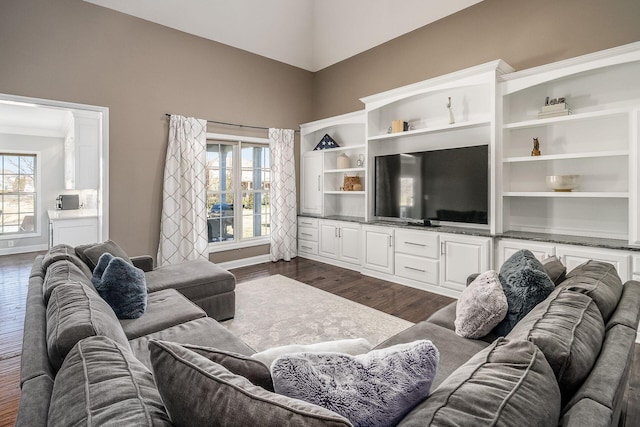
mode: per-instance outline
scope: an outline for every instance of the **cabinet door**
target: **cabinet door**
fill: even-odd
[[[303,155],[302,160],[302,173],[301,177],[302,181],[301,190],[301,212],[311,214],[322,215],[322,185],[323,163],[323,152],[308,152]]]
[[[342,223],[341,222],[339,231],[340,249],[340,258],[344,261],[360,265],[362,248],[362,243],[360,235],[360,224]]]
[[[393,261],[394,257],[393,242],[393,229],[381,227],[366,226],[362,228],[362,238],[364,250],[363,258],[363,267],[384,273],[393,274],[394,268]]]
[[[319,221],[319,226],[318,230],[319,238],[319,247],[318,249],[319,255],[337,259],[339,254],[338,223],[331,221]]]
[[[556,253],[561,261],[566,267],[568,272],[585,262],[589,260],[595,260],[610,263],[614,265],[620,277],[623,282],[627,281],[631,276],[630,255],[624,251],[620,251],[592,248],[559,245],[556,248]]]
[[[75,189],[98,189],[99,169],[100,123],[100,118],[93,115],[87,117],[74,112],[75,126]]]
[[[489,270],[490,264],[489,256],[491,244],[491,239],[467,236],[447,235],[441,235],[441,252],[440,285],[453,290],[462,291],[466,286],[467,277],[471,274],[476,273],[481,273]]]
[[[555,246],[552,244],[548,244],[532,242],[520,240],[499,240],[497,249],[497,253],[495,267],[496,271],[498,271],[504,262],[515,253],[520,250],[525,249],[531,251],[536,258],[541,261],[547,257],[555,255]]]
[[[55,221],[50,222],[50,233],[51,231],[50,241],[51,247],[62,243],[67,244],[71,246],[75,246],[98,242],[98,223],[97,218],[86,218],[82,219]]]

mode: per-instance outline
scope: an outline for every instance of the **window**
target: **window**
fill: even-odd
[[[35,233],[36,203],[36,154],[0,153],[0,235],[19,234]]]
[[[245,141],[231,142],[216,140],[208,140],[207,147],[206,170],[207,175],[206,184],[207,198],[206,202],[208,239],[209,243],[255,241],[270,235],[270,202],[269,198],[270,178],[269,150],[268,145]]]

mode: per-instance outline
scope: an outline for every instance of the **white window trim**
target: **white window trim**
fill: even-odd
[[[262,236],[240,240],[235,240],[231,242],[212,242],[208,243],[208,249],[209,253],[213,253],[264,245],[270,244],[270,236]],[[269,138],[249,137],[228,134],[212,133],[206,133],[206,141],[213,140],[239,143],[233,146],[234,163],[236,158],[240,159],[241,153],[241,147],[242,143],[249,143],[269,146]],[[236,183],[241,182],[242,171],[242,167],[234,167],[234,174],[233,178]],[[234,224],[241,224],[243,214],[239,211],[234,213]],[[236,196],[234,189],[234,199]]]
[[[36,197],[34,211],[34,216],[36,216],[36,222],[35,220],[36,227],[34,232],[28,233],[20,233],[0,234],[0,240],[14,240],[38,237],[42,236],[42,222],[44,222],[44,216],[42,208],[41,171],[41,160],[42,156],[40,151],[24,150],[18,150],[2,149],[2,153],[22,155],[35,155],[36,159]]]

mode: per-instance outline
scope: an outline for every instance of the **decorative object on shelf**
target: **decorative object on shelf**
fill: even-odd
[[[356,162],[356,166],[359,168],[364,167],[364,156],[363,154],[359,154],[358,158]]]
[[[579,179],[580,175],[552,175],[550,176],[546,176],[546,183],[548,187],[552,190],[556,192],[570,192],[575,189],[579,187]]]
[[[362,189],[362,185],[361,184],[359,175],[351,176],[345,174],[344,178],[343,189],[345,191],[357,191],[354,187],[356,184],[360,186],[360,189]]]
[[[545,105],[541,108],[538,114],[539,119],[555,117],[563,116],[571,114],[568,104],[565,102],[565,98],[563,97],[551,99],[547,96],[545,100]]]
[[[446,107],[447,107],[449,114],[449,124],[454,124],[455,122],[455,121],[452,109],[451,101],[451,97],[448,97],[448,102]]]
[[[531,153],[531,156],[540,156],[541,154],[541,152],[539,148],[539,141],[537,137],[534,137],[533,140],[533,149]]]
[[[341,153],[337,158],[337,169],[346,169],[350,168],[350,159],[345,153]]]
[[[409,129],[409,123],[405,121],[401,120],[393,120],[392,123],[391,129],[391,133],[401,132],[410,130]]]
[[[363,189],[362,184],[358,183],[355,183],[353,186],[353,191],[362,191]]]
[[[333,138],[332,138],[327,134],[325,134],[318,144],[316,146],[313,151],[318,150],[330,149],[339,147],[339,146]]]

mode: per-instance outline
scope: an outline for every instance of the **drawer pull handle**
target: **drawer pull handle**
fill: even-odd
[[[312,250],[312,248],[310,247],[305,246],[301,246],[302,249],[308,250]]]
[[[426,247],[427,246],[426,244],[422,244],[411,242],[405,241],[404,243],[408,245],[418,246],[422,247]]]
[[[308,233],[300,233],[301,235],[306,236],[312,236],[312,234]]]
[[[419,272],[426,273],[426,270],[419,269],[408,266],[404,266],[405,269],[411,270]]]

